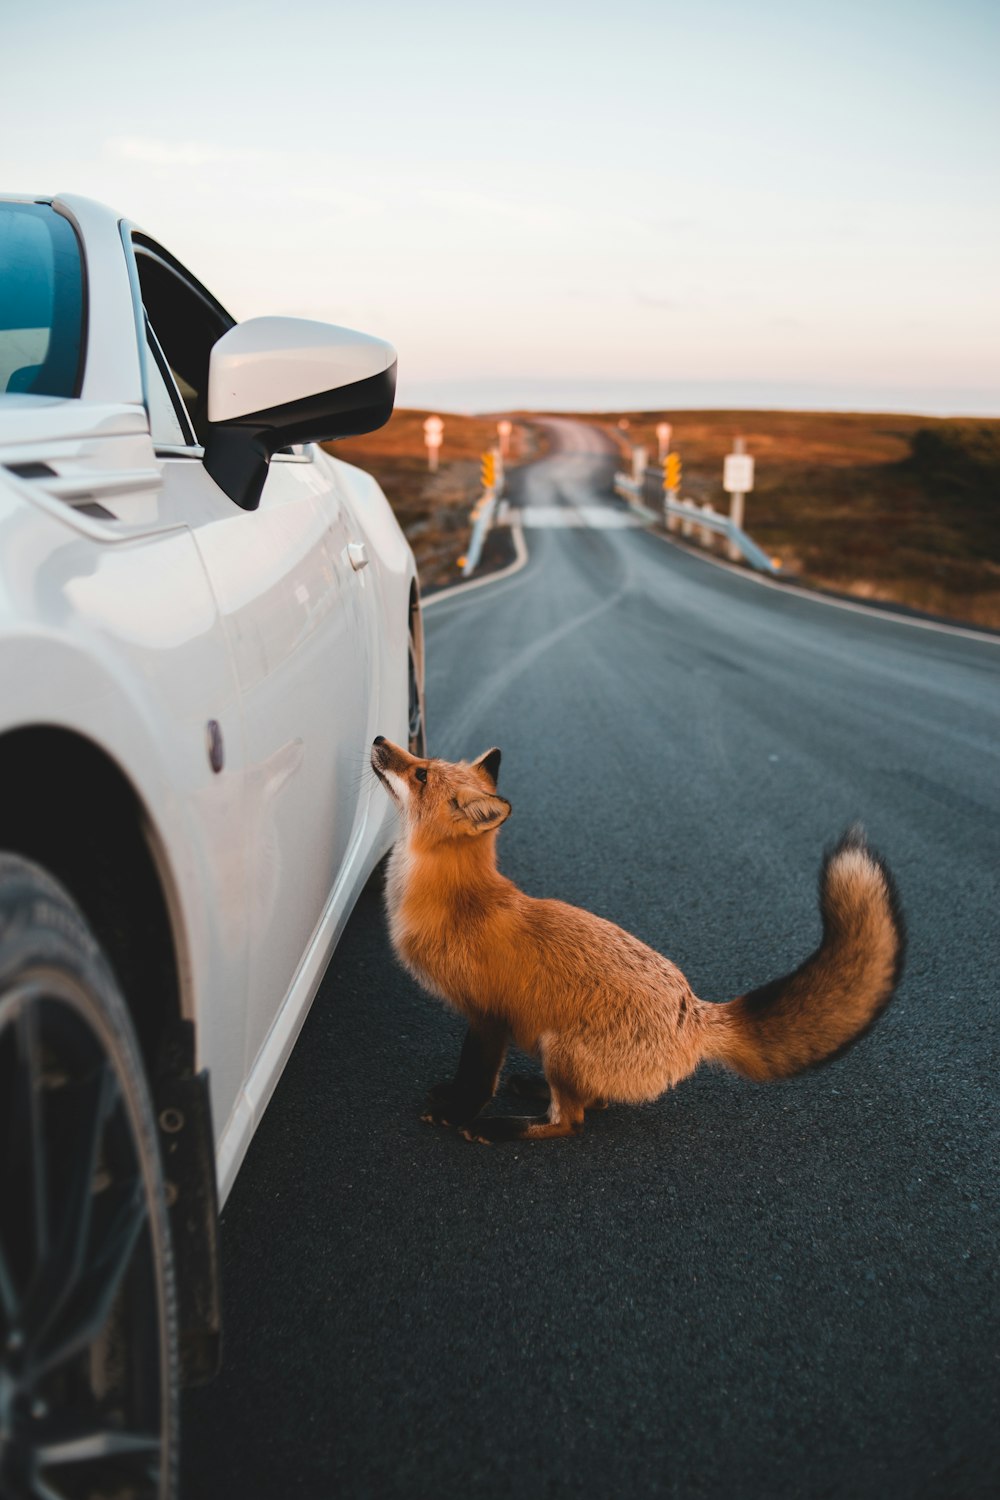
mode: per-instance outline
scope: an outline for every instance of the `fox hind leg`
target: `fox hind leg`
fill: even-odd
[[[551,1091],[547,1079],[531,1073],[523,1072],[516,1072],[507,1076],[504,1082],[507,1090],[518,1097],[548,1104],[551,1099]]]
[[[551,1099],[551,1090],[547,1080],[535,1074],[523,1072],[514,1072],[505,1078],[505,1088],[516,1096],[540,1102],[549,1103]],[[598,1096],[586,1101],[585,1108],[589,1110],[605,1110],[609,1107],[607,1099]]]

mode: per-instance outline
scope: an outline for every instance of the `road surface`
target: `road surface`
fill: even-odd
[[[503,747],[500,789],[515,809],[500,838],[501,867],[533,894],[559,895],[618,921],[675,959],[704,998],[725,999],[796,964],[816,941],[815,880],[822,847],[858,816],[895,868],[911,932],[908,968],[898,999],[875,1031],[837,1064],[786,1084],[759,1086],[706,1069],[655,1105],[590,1116],[582,1140],[484,1148],[418,1121],[424,1089],[453,1069],[463,1029],[395,966],[376,897],[358,906],[223,1216],[227,1345],[223,1377],[185,1403],[185,1495],[513,1499],[531,1497],[964,1497],[1000,1493],[997,1279],[997,872],[1000,849],[1000,646],[869,616],[767,588],[625,525],[609,489],[614,460],[594,430],[557,423],[553,455],[512,479],[512,504],[563,515],[527,530],[530,562],[514,576],[438,603],[427,612],[431,748],[447,758]]]

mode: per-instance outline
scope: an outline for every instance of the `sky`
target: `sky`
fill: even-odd
[[[200,0],[144,8],[114,0],[0,0],[4,63],[0,108],[0,190],[41,195],[74,191],[114,205],[177,255],[239,319],[266,313],[312,317],[378,333],[398,347],[400,402],[454,409],[786,406],[1000,415],[1000,5],[994,0],[729,0],[479,4],[359,0]]]

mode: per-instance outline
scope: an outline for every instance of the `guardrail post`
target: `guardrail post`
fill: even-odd
[[[494,456],[495,492],[498,498],[504,492],[505,468],[503,450],[501,445],[497,445],[491,450]]]
[[[442,445],[444,425],[443,420],[435,415],[430,415],[425,421],[423,425],[425,444],[427,448],[429,473],[437,472],[439,451]]]

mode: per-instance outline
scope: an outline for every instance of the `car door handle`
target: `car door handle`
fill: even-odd
[[[369,559],[365,544],[358,542],[350,542],[347,548],[348,555],[352,568],[356,571],[360,571],[368,565]]]

